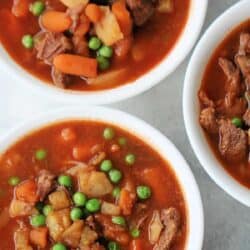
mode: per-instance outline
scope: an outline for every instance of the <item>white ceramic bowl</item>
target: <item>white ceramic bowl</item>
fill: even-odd
[[[126,130],[137,136],[159,152],[163,158],[169,162],[176,175],[182,189],[186,201],[188,221],[188,234],[186,246],[185,250],[201,250],[202,248],[204,228],[204,220],[202,204],[198,187],[191,171],[186,162],[173,144],[155,129],[141,120],[125,113],[106,108],[94,107],[87,107],[83,108],[67,108],[48,113],[26,122],[16,128],[11,130],[5,137],[0,139],[0,153],[3,152],[20,138],[32,131],[51,123],[73,119],[82,120],[90,120],[101,121],[113,124]]]
[[[197,39],[204,21],[207,7],[207,0],[191,0],[191,8],[187,23],[178,41],[172,50],[160,64],[131,84],[129,83],[113,89],[90,92],[85,92],[65,90],[57,88],[52,85],[46,84],[26,71],[13,61],[0,44],[0,68],[5,70],[6,74],[15,78],[16,81],[28,85],[29,91],[34,90],[44,98],[49,98],[53,100],[73,103],[98,104],[106,104],[122,100],[136,95],[149,89],[161,81],[165,77],[175,70],[177,67],[184,59],[191,50]]]
[[[250,190],[242,185],[232,177],[230,175],[216,158],[208,144],[199,123],[199,102],[197,94],[200,87],[203,75],[207,65],[213,53],[217,47],[231,31],[243,22],[250,18],[249,10],[250,8],[250,0],[243,0],[233,6],[229,9],[216,20],[214,22],[205,33],[199,42],[192,56],[186,74],[183,95],[183,107],[185,126],[191,144],[195,153],[201,164],[210,176],[220,187],[237,200],[250,207]]]

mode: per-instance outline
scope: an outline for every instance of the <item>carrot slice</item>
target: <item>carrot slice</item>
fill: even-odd
[[[69,29],[72,24],[72,21],[70,17],[66,15],[67,14],[63,12],[50,10],[51,11],[46,11],[41,17],[41,23],[43,27],[49,31],[54,32],[62,32],[68,29]]]
[[[14,16],[19,17],[24,17],[28,15],[29,11],[29,2],[30,4],[29,0],[14,0],[12,8],[12,12]]]
[[[15,194],[17,199],[20,200],[31,203],[36,203],[34,202],[38,201],[37,190],[37,186],[34,180],[28,180],[19,184],[15,189]]]
[[[87,16],[90,20],[91,22],[96,23],[100,21],[103,15],[102,11],[98,5],[94,4],[88,4],[85,10],[86,17]]]
[[[130,34],[131,34],[132,28],[132,20],[129,12],[126,8],[126,5],[124,1],[116,1],[112,6],[112,11],[117,19],[118,22],[121,29],[122,33],[126,36]]]
[[[85,57],[76,55],[65,54],[61,54],[54,57],[53,63],[56,68],[57,69],[66,74],[88,77],[96,77],[97,75],[97,60],[92,58]]]
[[[89,30],[90,26],[90,21],[88,17],[84,14],[83,13],[80,17],[80,24],[78,25],[74,34],[75,35],[83,37]]]
[[[123,188],[120,193],[119,202],[119,206],[121,209],[123,214],[126,215],[130,215],[135,202],[135,197],[133,197],[129,191],[127,189]]]
[[[36,228],[30,231],[30,239],[31,243],[35,245],[40,247],[41,248],[45,248],[47,244],[48,228],[46,227],[39,227],[41,228]]]

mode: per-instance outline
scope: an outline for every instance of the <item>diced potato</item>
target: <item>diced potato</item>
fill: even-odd
[[[114,204],[110,203],[104,201],[102,204],[101,208],[101,212],[102,214],[111,215],[120,215],[121,211],[120,207]]]
[[[174,9],[174,5],[173,0],[159,0],[158,7],[157,5],[157,10],[161,13],[171,13]]]
[[[50,194],[48,198],[54,210],[58,210],[70,207],[71,203],[67,193],[63,190],[59,190],[61,191],[56,191]]]
[[[15,232],[14,236],[15,250],[30,250],[34,249],[30,246],[29,241],[29,233],[28,229],[19,229]]]
[[[81,237],[84,225],[84,222],[81,220],[77,220],[79,221],[75,221],[70,227],[66,229],[62,235],[61,240],[63,242],[67,245],[73,248],[77,248],[80,242]]]
[[[54,211],[50,212],[46,219],[46,223],[49,230],[50,237],[55,241],[59,241],[61,238],[64,231],[71,225],[70,214],[70,210],[68,209],[64,209],[62,210]]]
[[[80,249],[85,249],[84,247],[90,246],[92,244],[97,240],[98,236],[98,235],[95,231],[91,230],[88,226],[84,226],[84,227],[81,238],[80,245]]]
[[[98,198],[111,193],[113,189],[113,187],[106,175],[104,173],[95,171],[90,171],[92,172],[81,172],[79,175],[79,187],[80,191],[84,193],[88,196],[90,197],[94,197]]]
[[[115,16],[111,11],[109,7],[101,7],[101,8],[103,12],[103,17],[99,22],[95,24],[95,30],[98,37],[102,40],[105,45],[112,45],[118,41],[124,38],[124,36],[121,30],[117,20]]]
[[[60,0],[64,5],[70,8],[77,7],[75,6],[83,5],[83,6],[87,5],[88,1],[89,0]]]
[[[163,228],[162,221],[161,223],[160,215],[159,211],[155,210],[153,213],[153,215],[149,225],[149,231],[148,229],[149,236],[149,240],[151,244],[155,244],[158,240],[160,236],[161,232]]]
[[[37,214],[38,212],[34,207],[32,204],[22,201],[14,199],[11,202],[9,210],[9,216],[13,218],[15,217],[26,216]]]

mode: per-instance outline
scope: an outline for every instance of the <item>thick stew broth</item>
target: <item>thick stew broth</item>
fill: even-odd
[[[32,133],[19,141],[5,152],[2,156],[0,162],[0,233],[2,237],[1,250],[19,249],[17,233],[21,238],[23,231],[26,238],[25,249],[40,249],[38,244],[45,244],[43,249],[49,249],[59,242],[69,249],[120,249],[143,250],[158,249],[166,249],[161,247],[167,247],[172,250],[183,250],[185,245],[187,230],[187,217],[184,198],[178,182],[170,166],[159,154],[143,141],[119,128],[100,123],[87,121],[72,121],[52,125]],[[80,236],[76,239],[67,238],[62,232],[55,236],[53,232],[54,228],[50,224],[48,217],[56,216],[62,207],[56,208],[61,203],[60,199],[54,204],[52,196],[59,190],[66,193],[71,204],[62,210],[72,210],[74,206],[86,211],[88,201],[92,198],[98,199],[100,208],[75,218],[71,213],[65,216],[70,216],[68,227],[81,222],[86,226],[88,220],[92,219],[91,230],[97,230],[97,235],[85,246]],[[73,194],[78,191],[84,191],[79,187],[81,179],[80,175],[86,171],[93,174],[86,185],[91,185],[90,179],[98,173],[102,175],[97,182],[104,187],[93,195],[95,187],[86,191],[87,203],[82,206],[74,205],[75,199],[71,200]],[[44,170],[51,174],[54,184],[44,194],[40,201],[42,208],[38,206],[39,197],[34,198],[40,190],[39,178]],[[175,210],[174,215],[170,216],[167,223],[172,223],[172,218],[176,219],[170,242],[164,242],[164,234],[168,227],[164,223],[163,211],[171,210]],[[24,188],[20,196],[19,188],[29,181],[33,181],[37,191],[31,195],[27,201]],[[43,208],[47,204],[53,207],[52,212],[45,216],[45,222],[33,221],[34,217],[45,212]],[[46,231],[43,235],[44,240],[35,242],[31,234],[42,228]],[[157,222],[161,224],[161,229],[159,235],[150,235],[150,225]],[[122,176],[111,176],[108,165],[102,166],[105,160],[112,161],[112,169],[118,170]],[[62,175],[70,176],[73,183],[69,186],[59,180]],[[13,205],[17,200],[26,203],[26,210],[18,211],[18,206]],[[138,194],[138,186],[146,186],[146,191]],[[110,241],[114,242],[121,248],[113,248],[109,245]],[[113,221],[114,216],[123,218],[123,220]],[[153,214],[163,216],[153,220]],[[124,199],[124,190],[130,195]],[[107,204],[112,205],[108,210],[104,211]],[[31,206],[40,212],[27,209]],[[75,176],[74,172],[77,168],[81,169]],[[115,188],[120,188],[120,192],[114,193]],[[112,190],[104,190],[110,185]],[[107,184],[102,184],[104,177]],[[42,182],[47,182],[45,177]]]

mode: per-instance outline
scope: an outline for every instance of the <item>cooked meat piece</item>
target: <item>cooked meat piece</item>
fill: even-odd
[[[89,160],[88,165],[96,166],[100,164],[106,157],[106,153],[104,152],[99,152],[97,153]]]
[[[237,128],[232,124],[230,120],[225,120],[221,119],[219,123],[220,124],[219,129],[219,134],[220,138],[219,145],[219,149],[221,153],[227,160],[234,161],[239,161],[244,159],[247,155],[247,146],[248,140],[247,135],[242,129],[238,128]]]
[[[131,12],[134,19],[134,21],[137,26],[141,26],[147,22],[149,18],[153,15],[155,9],[152,1],[150,0],[126,0],[128,6]]]
[[[72,39],[74,47],[74,50],[75,54],[76,54],[88,57],[89,55],[88,43],[87,43],[86,39],[82,36],[74,35]]]
[[[53,60],[54,56],[65,52],[71,51],[73,46],[72,45],[71,41],[65,36],[61,33],[41,32],[35,36],[35,47],[37,51],[37,58],[44,61],[46,64],[51,65]]]
[[[246,125],[250,127],[250,109],[247,109],[243,117],[243,119]]]
[[[151,244],[156,244],[158,241],[160,237],[161,232],[164,227],[161,221],[160,214],[161,213],[157,210],[156,209],[153,213],[151,220],[149,224],[148,231],[149,240]]]
[[[43,201],[48,194],[55,188],[56,184],[54,180],[55,179],[55,175],[54,175],[47,170],[44,169],[39,172],[37,182],[37,193],[40,201]]]
[[[235,57],[235,60],[237,64],[238,64],[241,71],[246,81],[250,84],[250,58],[249,56],[239,55]]]
[[[165,209],[161,211],[161,219],[165,227],[160,236],[160,238],[158,242],[154,247],[153,249],[156,250],[166,250],[170,249],[171,246],[180,226],[180,214],[177,209],[173,208],[168,208],[170,209]]]
[[[98,226],[94,219],[94,217],[95,216],[91,215],[87,217],[85,221],[85,224],[89,226],[90,228],[91,229],[97,232],[98,232],[99,228],[98,230]]]
[[[129,235],[125,228],[116,224],[113,223],[110,216],[101,214],[96,214],[95,216],[95,220],[99,223],[102,229],[103,236],[111,240],[112,240],[116,241],[122,245],[126,245],[129,243],[130,239]]]
[[[72,76],[65,74],[61,72],[54,67],[52,67],[51,73],[52,79],[54,83],[57,87],[64,88],[66,88],[72,81]]]
[[[198,96],[202,104],[203,105],[205,106],[203,107],[213,107],[215,106],[214,102],[210,99],[209,98],[205,92],[201,90],[200,92],[199,90]]]
[[[132,216],[131,225],[133,225],[133,227],[138,228],[138,229],[143,228],[144,224],[150,215],[150,213],[148,209],[148,205],[143,203],[137,203],[134,208],[134,211]]]
[[[240,43],[238,53],[238,55],[247,55],[245,54],[250,53],[250,34],[248,33],[241,33],[240,38]]]
[[[213,107],[209,107],[207,108],[206,108],[201,111],[199,120],[202,127],[208,132],[212,134],[214,134],[218,133],[218,125],[216,119],[215,109]]]

